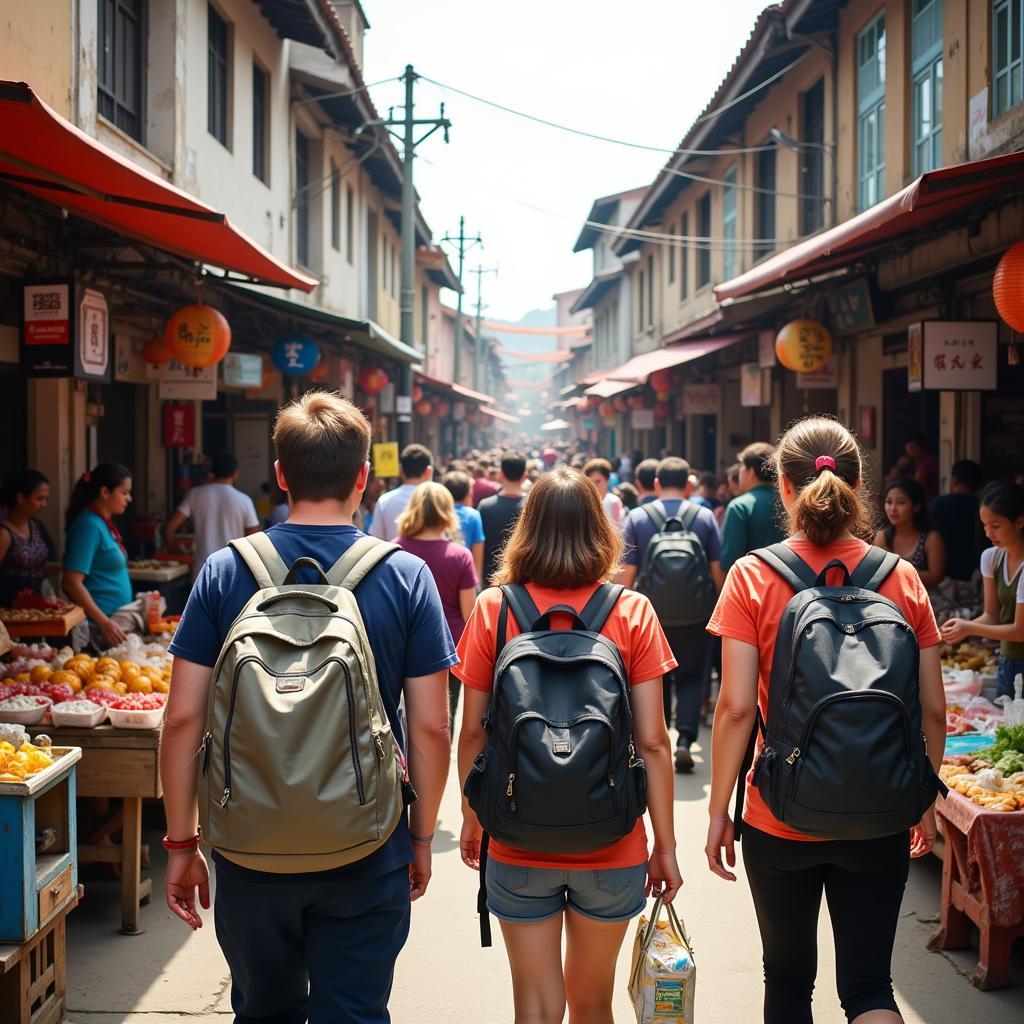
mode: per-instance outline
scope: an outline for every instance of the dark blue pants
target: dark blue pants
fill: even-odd
[[[218,867],[215,906],[216,935],[232,973],[231,1002],[237,1024],[329,1024],[387,1024],[390,1020],[388,1007],[396,960],[407,939],[410,921],[409,877],[407,867],[359,883],[245,882]]]
[[[677,746],[688,746],[697,740],[699,734],[701,710],[704,697],[704,680],[707,669],[707,653],[711,637],[702,624],[697,626],[665,627],[664,631],[673,655],[679,663],[678,667],[664,676],[663,687],[666,722],[672,724],[672,701],[675,697],[675,725],[678,732]]]

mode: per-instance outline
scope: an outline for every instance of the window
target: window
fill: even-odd
[[[296,261],[306,267],[310,266],[309,232],[310,212],[309,194],[310,150],[309,139],[300,132],[296,132],[295,143],[296,147],[295,194]]]
[[[857,42],[858,78],[858,209],[864,210],[876,204],[884,196],[885,151],[884,147],[886,43],[884,10],[859,34]]]
[[[655,279],[654,256],[648,254],[647,267],[647,322],[649,326],[654,323],[654,283]]]
[[[330,165],[330,191],[331,245],[336,251],[340,251],[340,240],[341,226],[340,222],[341,212],[341,188],[340,171],[332,159]]]
[[[144,79],[146,65],[146,0],[98,0],[97,105],[100,114],[127,134],[142,143],[144,134]]]
[[[229,68],[228,25],[211,5],[208,9],[208,131],[224,145],[228,144]]]
[[[267,163],[268,141],[268,100],[269,96],[268,81],[268,73],[254,63],[253,68],[253,123],[252,127],[253,149],[253,174],[264,183],[269,183]]]
[[[709,191],[701,197],[697,205],[697,236],[705,241],[698,243],[697,264],[697,289],[703,288],[711,282],[711,251],[710,247],[711,225],[711,196]]]
[[[679,261],[680,259],[680,294],[681,298],[686,298],[688,291],[688,260],[689,244],[687,238],[689,231],[689,221],[688,214],[684,214],[681,221],[680,228],[680,234],[684,240],[680,243]]]
[[[809,234],[824,226],[824,197],[825,193],[824,164],[824,81],[820,80],[801,96],[802,134],[803,145],[800,150],[801,167],[802,219],[801,229],[803,234]]]
[[[668,253],[667,268],[668,282],[670,285],[674,283],[675,275],[675,252],[676,242],[670,242],[667,247]],[[675,226],[670,226],[668,233],[670,235],[674,233],[673,228]]]
[[[736,192],[737,169],[734,164],[725,173],[723,183],[723,209],[722,213],[723,235],[723,280],[730,280],[735,276],[737,263],[736,242],[737,213]]]
[[[776,232],[776,149],[772,147],[756,153],[755,166],[758,192],[755,193],[755,236],[759,241],[754,244],[754,258],[759,259],[773,251]]]
[[[353,264],[354,260],[354,244],[355,238],[354,209],[354,192],[351,185],[346,185],[346,258],[349,264]]]
[[[913,172],[914,176],[941,166],[943,67],[943,17],[942,0],[913,0],[911,36],[912,108],[911,139]]]
[[[992,52],[993,82],[993,115],[997,117],[1024,100],[1024,18],[1024,0],[994,0],[992,12],[993,36]]]

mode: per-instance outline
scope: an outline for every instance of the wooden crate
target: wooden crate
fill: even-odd
[[[3,620],[9,634],[12,639],[31,637],[60,637],[68,635],[74,627],[85,621],[85,614],[82,608],[76,606],[62,615],[53,618],[34,620]]]

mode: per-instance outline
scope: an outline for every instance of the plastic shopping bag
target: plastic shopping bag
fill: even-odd
[[[684,928],[672,904],[664,904],[660,894],[655,900],[650,918],[641,915],[634,944],[629,984],[628,989],[638,1024],[693,1024],[696,971],[692,948]],[[667,921],[661,921],[662,909],[667,910]]]

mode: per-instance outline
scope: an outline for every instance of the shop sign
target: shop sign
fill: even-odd
[[[381,415],[390,415],[396,412],[395,395],[396,388],[394,383],[389,381],[385,387],[378,392],[378,410]],[[404,416],[409,414],[401,414]]]
[[[996,321],[936,321],[912,324],[908,330],[909,363],[908,368],[908,390],[997,390],[998,326]]]
[[[143,339],[117,334],[114,338],[114,379],[117,381],[140,384],[147,384],[159,380],[163,368],[147,361],[143,354]]]
[[[742,407],[758,407],[770,404],[771,380],[771,371],[762,369],[756,362],[740,364],[741,403]]]
[[[222,362],[223,370],[223,380],[225,385],[250,389],[261,389],[263,382],[263,356],[258,354],[248,354],[228,351]]]
[[[777,359],[775,349],[775,331],[761,331],[758,335],[758,365],[763,369],[771,369],[777,365]]]
[[[631,427],[635,430],[650,430],[654,429],[655,423],[655,413],[653,409],[633,409],[631,412]]]
[[[66,346],[70,343],[71,332],[70,283],[57,283],[26,285],[23,290],[24,309],[23,318],[23,344],[28,347],[55,346]]]
[[[868,283],[864,278],[836,288],[829,292],[827,297],[832,328],[835,334],[844,334],[872,327],[875,323],[872,300]]]
[[[971,97],[969,105],[969,146],[973,149],[979,143],[986,133],[988,122],[988,88],[987,86]]]
[[[217,365],[200,368],[186,367],[173,358],[165,367],[158,384],[158,399],[163,400],[215,400],[217,393]]]
[[[380,479],[399,477],[399,448],[397,442],[374,443],[372,449],[374,474]]]
[[[106,299],[100,292],[82,287],[69,279],[34,283],[23,285],[21,348],[21,370],[28,377],[74,377],[91,380],[110,381],[112,373],[108,309]]]
[[[796,382],[798,388],[812,390],[823,390],[836,389],[838,385],[838,368],[836,354],[831,354],[821,368],[814,371],[797,373]]]
[[[687,384],[683,386],[681,399],[677,411],[677,415],[719,415],[721,410],[721,386],[716,383],[705,383],[701,384]],[[774,356],[774,338],[772,338],[773,358]]]
[[[395,397],[395,412],[400,416],[411,416],[412,412],[412,397],[409,395],[399,395]]]
[[[466,419],[466,407],[464,403],[458,401],[453,403],[452,408],[452,419],[456,422],[460,422]]]
[[[191,404],[169,403],[164,405],[163,414],[163,443],[166,448],[192,448],[195,444],[195,406]]]
[[[96,290],[86,288],[81,291],[78,314],[75,376],[84,379],[107,381],[111,380],[112,366],[110,346],[109,317],[108,305],[104,295]]]

